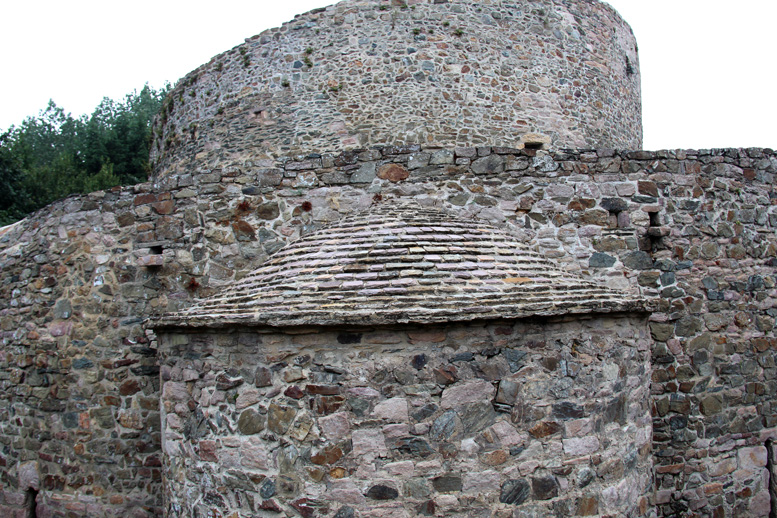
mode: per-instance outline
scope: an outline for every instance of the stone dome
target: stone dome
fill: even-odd
[[[291,326],[308,325],[377,325],[401,323],[427,323],[520,318],[534,316],[635,311],[644,311],[647,303],[638,297],[618,292],[560,269],[557,265],[528,249],[508,232],[480,221],[456,218],[436,208],[422,208],[417,204],[384,202],[302,238],[282,248],[261,267],[219,294],[203,300],[186,310],[166,315],[155,321],[153,327],[219,327],[233,325]]]
[[[301,15],[278,29],[271,29],[218,56],[180,80],[169,95],[155,124],[152,157],[155,177],[188,173],[208,173],[215,169],[267,167],[263,161],[284,156],[331,153],[377,145],[416,144],[439,146],[542,146],[546,148],[601,148],[640,149],[642,141],[640,79],[636,42],[630,28],[608,4],[592,0],[517,0],[512,3],[492,0],[348,0]]]

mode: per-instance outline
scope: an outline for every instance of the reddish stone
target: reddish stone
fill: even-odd
[[[200,457],[203,461],[218,462],[217,449],[217,445],[215,441],[207,440],[199,440],[199,451]]]
[[[383,164],[378,170],[377,174],[378,178],[385,179],[395,183],[406,179],[410,176],[409,171],[400,165],[396,164]]]
[[[485,464],[489,466],[495,466],[503,464],[507,461],[509,457],[509,453],[504,450],[497,450],[483,454],[481,461]]]
[[[304,393],[298,386],[294,385],[289,387],[284,391],[284,395],[291,398],[296,399],[300,399],[304,397]]]
[[[445,341],[447,336],[445,330],[438,330],[434,331],[427,331],[409,332],[408,336],[410,340],[413,344],[420,342],[428,342],[437,343]]]
[[[316,397],[312,405],[317,413],[322,415],[326,415],[336,412],[344,403],[346,399],[342,396],[316,396]]]
[[[340,387],[333,385],[306,385],[305,390],[308,394],[315,395],[324,395],[328,396],[333,395],[340,395]]]
[[[316,503],[309,499],[305,498],[301,498],[290,503],[290,505],[296,509],[300,514],[304,518],[312,518],[316,516],[314,504]]]
[[[134,202],[135,206],[147,204],[152,203],[158,201],[157,197],[153,194],[142,194],[135,197]]]
[[[451,384],[457,382],[457,371],[455,367],[451,365],[447,365],[441,367],[434,370],[435,380],[438,384],[445,385]]]
[[[598,514],[598,497],[595,495],[588,495],[582,497],[578,499],[577,504],[576,516],[589,516]]]
[[[559,424],[555,422],[550,421],[544,421],[537,424],[528,431],[535,437],[540,438],[545,437],[557,433],[561,428]]]
[[[122,396],[127,396],[132,395],[140,391],[141,388],[137,380],[131,379],[126,381],[119,386],[119,391]]]
[[[330,464],[334,464],[343,456],[343,452],[339,447],[333,446],[334,447],[327,448],[312,456],[311,457],[311,462],[318,465]]]
[[[272,500],[264,500],[258,505],[258,509],[263,510],[279,513],[283,512],[283,510],[277,503]]]
[[[165,215],[171,214],[174,210],[174,201],[170,200],[158,202],[152,204],[152,207],[158,214]]]
[[[242,220],[240,220],[232,224],[233,230],[238,240],[246,241],[255,239],[255,230],[250,224]]]

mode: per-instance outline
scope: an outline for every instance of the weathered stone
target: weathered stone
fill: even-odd
[[[584,408],[578,404],[571,402],[565,401],[553,405],[552,410],[553,416],[559,419],[568,419],[584,417]]]
[[[550,421],[543,421],[533,426],[529,431],[534,437],[539,438],[547,437],[547,436],[555,434],[561,430],[561,426],[557,423]]]
[[[252,409],[247,409],[241,413],[238,422],[238,430],[245,435],[252,435],[264,430],[266,423],[266,417]]]
[[[547,500],[558,496],[559,487],[555,477],[551,476],[546,476],[544,477],[532,478],[531,484],[533,497],[538,500]]]
[[[510,479],[502,484],[499,502],[506,504],[519,505],[525,502],[529,497],[531,493],[531,487],[529,483],[526,479]]]
[[[451,492],[457,492],[462,490],[462,480],[460,476],[454,475],[442,475],[444,476],[439,476],[432,479],[432,483],[435,490],[442,493]]]
[[[439,416],[433,423],[430,430],[430,438],[435,441],[443,441],[451,438],[455,430],[457,414],[452,410],[448,410]]]
[[[480,432],[494,423],[497,416],[492,404],[489,402],[477,402],[464,405],[458,406],[456,412],[461,420],[462,430],[465,435],[471,435]]]
[[[483,380],[474,380],[458,384],[444,390],[442,396],[441,407],[445,409],[452,408],[469,403],[480,401],[490,401],[494,395],[494,388],[492,384]]]
[[[296,416],[297,412],[294,408],[279,405],[272,403],[269,407],[268,411],[267,426],[273,432],[280,434],[285,434],[288,430],[292,422]]]
[[[489,156],[477,159],[472,163],[471,167],[475,174],[485,175],[488,174],[497,174],[504,171],[505,161],[501,155],[489,155]]]
[[[391,500],[396,499],[399,495],[398,491],[395,488],[381,484],[377,484],[369,488],[366,494],[367,497],[376,500]]]
[[[410,176],[409,170],[398,164],[385,164],[378,168],[377,175],[378,178],[388,180],[395,183],[405,180]]]

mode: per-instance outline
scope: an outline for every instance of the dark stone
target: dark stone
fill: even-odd
[[[703,325],[701,319],[691,316],[686,316],[677,321],[675,325],[675,335],[683,337],[690,337],[700,332]]]
[[[600,203],[601,207],[609,212],[617,214],[624,211],[628,209],[628,203],[624,200],[620,198],[603,198]]]
[[[589,267],[594,268],[601,268],[610,267],[614,265],[616,261],[615,258],[607,254],[599,252],[594,252],[589,259]]]
[[[61,415],[61,422],[65,428],[74,428],[78,427],[79,423],[79,413],[75,412],[66,412]]]
[[[434,414],[438,407],[432,403],[428,403],[422,407],[412,413],[411,416],[416,421],[420,422],[424,420]],[[351,402],[351,406],[353,409],[353,402]]]
[[[491,403],[489,402],[476,402],[459,407],[457,411],[462,423],[462,428],[464,433],[470,435],[478,433],[494,423],[496,419],[497,415]]]
[[[272,372],[268,367],[261,366],[256,369],[255,378],[255,387],[264,387],[272,385]]]
[[[414,356],[411,363],[414,368],[418,370],[422,369],[427,363],[428,359],[425,354],[422,354]]]
[[[252,435],[264,430],[266,423],[266,417],[253,409],[247,409],[240,414],[238,421],[238,430],[245,435]]]
[[[137,376],[159,376],[159,366],[155,365],[144,365],[130,368],[130,372]]]
[[[475,160],[471,165],[472,171],[476,174],[484,174],[491,175],[500,173],[504,171],[505,163],[504,157],[497,155],[491,155]]]
[[[530,484],[524,479],[509,479],[502,485],[499,502],[506,504],[520,505],[528,499],[531,491]]]
[[[653,267],[653,260],[648,253],[641,251],[637,251],[627,254],[623,259],[623,263],[627,268],[635,270],[645,270]]]
[[[356,344],[361,343],[362,334],[358,333],[340,333],[337,337],[338,343],[346,345],[349,344]]]
[[[554,476],[546,476],[544,477],[533,478],[531,485],[534,498],[540,500],[548,500],[558,496],[559,487]]]
[[[435,453],[435,450],[423,439],[416,437],[404,437],[397,440],[395,448],[398,452],[415,456],[426,457]]]
[[[586,467],[581,469],[577,477],[578,487],[583,488],[590,484],[594,479],[596,475],[592,469]]]
[[[520,384],[514,381],[507,379],[502,379],[499,383],[497,394],[494,402],[509,405],[513,405],[515,402],[520,390]]]
[[[340,508],[334,516],[333,518],[355,518],[355,513],[354,509],[347,505]]]
[[[293,399],[301,399],[305,394],[298,386],[294,385],[289,387],[284,391],[284,395]]]
[[[449,439],[452,436],[455,429],[456,421],[456,412],[452,410],[448,410],[437,418],[433,423],[429,432],[430,438],[435,441],[441,441]]]
[[[94,367],[94,362],[86,358],[79,358],[72,361],[72,367],[75,369],[84,369]]]
[[[276,494],[276,484],[272,479],[268,478],[264,480],[264,481],[260,487],[259,492],[260,496],[265,500],[270,498]]]
[[[470,352],[466,352],[464,353],[459,353],[455,355],[452,359],[452,361],[456,362],[457,361],[473,361],[474,359],[474,354]]]
[[[676,278],[674,273],[672,272],[665,272],[660,275],[660,280],[662,285],[666,286],[674,284],[676,282]]]
[[[201,409],[197,408],[195,412],[193,412],[185,422],[183,428],[183,433],[186,438],[192,441],[197,441],[201,438],[205,437],[209,432],[208,423]]]
[[[242,377],[238,376],[231,376],[227,373],[221,373],[216,376],[216,386],[217,390],[225,391],[237,387],[243,383]]]
[[[436,477],[431,481],[435,490],[442,493],[462,491],[462,480],[460,476],[446,475]]]
[[[552,410],[553,416],[559,419],[567,419],[580,418],[584,417],[584,410],[582,406],[571,402],[562,402],[553,405]]]
[[[314,518],[316,515],[316,508],[319,504],[317,501],[306,498],[301,498],[291,502],[290,505],[304,518]]]
[[[280,209],[276,203],[266,203],[257,207],[256,211],[256,215],[259,219],[268,220],[273,220],[277,218],[280,214]]]
[[[418,505],[417,511],[420,515],[427,516],[435,516],[436,510],[436,505],[434,500],[428,500]]]
[[[377,500],[392,500],[397,498],[399,494],[395,488],[388,486],[379,484],[374,486],[370,487],[366,494],[366,496],[372,499]]]
[[[636,203],[647,204],[653,204],[657,202],[657,200],[655,197],[637,194],[632,196],[632,200]]]
[[[305,388],[305,392],[312,395],[324,395],[329,396],[336,395],[340,394],[340,387],[336,385],[324,385],[308,384]]]
[[[516,372],[523,367],[523,360],[528,353],[525,351],[507,348],[502,351],[502,355],[504,356],[508,363],[511,372]]]

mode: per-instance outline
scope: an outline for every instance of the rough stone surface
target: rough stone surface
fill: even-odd
[[[268,184],[277,182],[277,170],[295,174],[295,187],[313,184],[304,174],[325,162],[308,154],[364,149],[389,144],[407,153],[418,153],[424,143],[449,148],[457,146],[501,146],[504,151],[533,144],[554,148],[593,147],[640,149],[642,140],[639,61],[633,32],[614,10],[604,3],[543,0],[539,5],[483,3],[469,0],[390,2],[349,0],[302,15],[277,29],[271,29],[218,56],[180,80],[167,99],[156,123],[152,155],[155,177],[186,173],[199,182],[198,163],[218,163],[224,170],[254,162]],[[299,154],[305,159],[276,169],[264,165],[266,159]],[[453,160],[427,152],[421,164],[446,165]],[[364,182],[375,175],[374,164],[369,172],[357,169],[355,181]],[[541,160],[548,172],[556,168]]]
[[[165,468],[170,504],[184,515],[200,514],[216,505],[225,516],[240,510],[238,494],[268,491],[265,480],[273,480],[276,494],[261,497],[284,509],[317,508],[314,502],[339,502],[364,515],[373,515],[377,502],[390,502],[398,514],[414,515],[430,501],[445,512],[471,515],[474,498],[486,516],[501,503],[517,507],[562,499],[572,502],[626,479],[639,497],[651,491],[649,380],[649,335],[645,314],[639,315],[592,315],[583,320],[547,317],[507,322],[390,327],[374,338],[366,333],[358,343],[340,344],[341,331],[324,328],[295,334],[262,327],[192,332],[159,332],[160,362],[175,390],[163,390],[162,406],[168,416],[205,423],[201,435],[182,435],[169,417],[163,432],[168,462]],[[234,410],[241,394],[257,390],[252,383],[231,388],[232,397],[203,399],[197,394],[214,394],[216,380],[212,373],[231,367],[254,372],[260,364],[279,371],[295,368],[293,377],[277,376],[256,403],[239,413]],[[519,397],[508,403],[496,403],[499,379],[485,366],[506,361],[522,351],[522,387],[538,387],[533,397]],[[565,437],[566,414],[577,415],[578,409],[589,419],[608,424],[579,437]],[[214,343],[200,376],[183,383],[183,367],[201,343]],[[621,424],[612,418],[613,406],[586,407],[580,404],[596,394],[607,394],[630,411]],[[616,496],[598,504],[599,511],[613,514],[637,512],[637,498],[629,502]],[[200,475],[222,488],[218,505],[198,499]],[[551,353],[560,362],[581,361],[573,377],[556,366],[553,378],[547,375]],[[435,370],[457,364],[457,380],[436,380]],[[557,478],[560,465],[590,470],[575,483],[572,471],[564,472],[563,485]],[[342,405],[333,413],[317,403],[321,398],[343,397]],[[602,459],[628,459],[628,463],[602,470]],[[241,348],[259,335],[263,348]],[[246,416],[259,418],[260,426],[248,429]],[[413,359],[423,354],[425,361],[421,369],[413,367]],[[239,483],[231,466],[237,466],[247,479]],[[287,388],[305,385],[301,399]],[[305,435],[295,432],[301,423],[308,423]],[[538,433],[537,422],[542,422],[547,433]],[[564,419],[556,416],[558,407],[565,409]],[[254,513],[261,509],[255,505],[245,508]],[[501,376],[515,376],[505,367]],[[266,412],[266,430],[259,429]]]
[[[164,502],[163,477],[201,497],[202,513],[364,515],[370,485],[394,483],[386,465],[412,461],[396,500],[381,502],[369,515],[489,515],[493,503],[504,516],[628,515],[689,516],[754,516],[765,514],[770,498],[762,447],[777,436],[774,308],[777,263],[776,154],[767,148],[649,151],[613,149],[639,147],[638,72],[630,32],[606,5],[590,2],[508,4],[411,1],[407,2],[345,4],[314,12],[225,53],[178,83],[156,125],[153,182],[63,199],[0,232],[0,510],[9,516],[27,516],[26,492],[37,485],[38,516],[190,516]],[[416,329],[407,340],[385,330],[349,329],[326,336],[343,351],[376,348],[390,359],[369,363],[373,350],[344,363],[304,353],[323,344],[260,333],[167,335],[161,356],[159,339],[143,326],[144,319],[188,307],[256,269],[282,247],[372,205],[411,199],[470,221],[487,220],[564,269],[623,293],[660,298],[641,346],[651,363],[636,375],[623,363],[622,344],[635,336],[632,325],[613,355],[600,345],[611,330],[583,329],[588,344],[567,339],[557,344],[526,328],[517,349],[497,323],[487,338]],[[492,410],[440,405],[445,389],[477,378],[499,389]],[[559,496],[537,501],[530,491],[520,505],[498,503],[507,481],[552,477],[558,481]],[[275,400],[295,416],[249,436],[241,433],[237,421],[249,408],[264,417]],[[376,403],[395,397],[408,399],[408,420],[392,422],[371,418]],[[333,442],[318,425],[319,418],[348,412],[351,441]],[[563,447],[594,434],[600,451],[571,458]],[[461,472],[463,491],[439,494],[430,480]],[[546,150],[525,149],[530,130],[550,135]],[[459,412],[487,418],[468,421],[470,428],[496,421],[468,437]],[[391,177],[380,177],[384,166],[409,173]],[[416,369],[410,361],[422,353],[428,362]],[[306,390],[343,385],[341,393]],[[633,440],[619,436],[634,422]],[[363,378],[349,371],[360,364]]]

